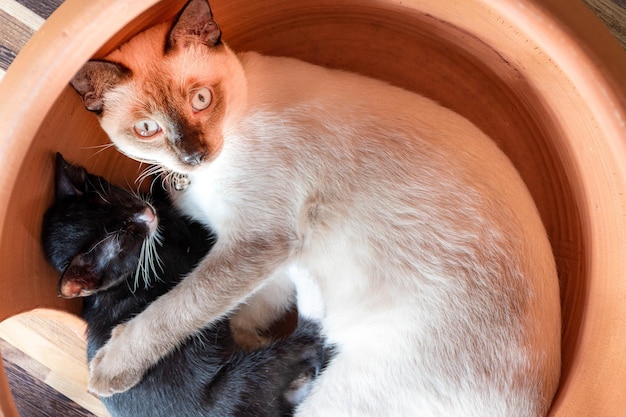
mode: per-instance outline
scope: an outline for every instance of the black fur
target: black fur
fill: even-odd
[[[44,215],[42,237],[45,256],[66,280],[72,280],[88,289],[89,294],[85,294],[83,316],[88,326],[88,360],[108,339],[114,326],[128,320],[144,309],[159,296],[173,287],[210,249],[214,238],[203,227],[179,215],[173,208],[163,191],[147,200],[110,184],[101,178],[87,173],[83,168],[70,165],[58,153],[56,164],[55,202]],[[236,417],[253,416],[292,416],[294,406],[287,397],[303,380],[305,391],[323,367],[330,353],[320,335],[317,323],[301,318],[294,333],[257,351],[244,353],[233,341],[228,321],[224,320],[198,333],[147,372],[142,382],[128,391],[102,399],[113,417],[204,416]],[[156,267],[159,279],[150,271],[149,286],[140,279],[137,286],[134,279],[142,243],[150,233],[147,223],[137,217],[150,206],[157,215],[163,246],[157,246],[163,268]]]

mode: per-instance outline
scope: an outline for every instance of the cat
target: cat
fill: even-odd
[[[292,266],[306,271],[309,286],[323,295],[323,333],[337,350],[331,362],[296,411],[296,416],[409,416],[536,417],[546,415],[559,381],[561,327],[558,277],[548,238],[531,195],[513,165],[491,139],[463,117],[429,99],[371,78],[283,57],[272,57],[253,52],[236,53],[227,46],[207,0],[189,0],[175,19],[139,33],[103,59],[88,61],[69,82],[119,150],[133,159],[158,165],[182,179],[171,193],[177,207],[217,232],[216,246],[179,285],[121,328],[91,362],[89,387],[105,396],[135,385],[148,366],[175,348],[176,344],[204,324],[214,322],[243,302],[253,306],[261,294],[289,278]],[[268,317],[259,317],[247,325],[263,329]],[[158,317],[166,317],[165,325],[155,322]]]
[[[215,239],[204,227],[181,216],[172,206],[164,191],[156,189],[153,195],[142,196],[117,187],[77,166],[67,163],[59,153],[56,160],[55,201],[43,217],[42,240],[46,258],[62,275],[59,284],[59,295],[65,298],[84,297],[83,317],[87,323],[88,359],[92,360],[97,350],[105,344],[115,326],[133,317],[177,284],[207,252]],[[330,355],[330,348],[325,346],[317,321],[301,316],[294,333],[257,351],[245,352],[236,345],[231,335],[228,320],[224,319],[182,341],[170,355],[147,372],[141,382],[129,391],[101,399],[113,417],[198,416],[291,416],[294,405],[303,398]]]

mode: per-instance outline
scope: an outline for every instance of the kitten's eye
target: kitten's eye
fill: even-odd
[[[146,119],[135,123],[134,128],[136,134],[142,137],[146,138],[151,137],[161,131],[160,126],[154,121],[150,119]]]
[[[210,105],[212,98],[211,92],[208,87],[204,87],[197,91],[193,96],[191,100],[191,105],[194,111],[197,112],[201,111],[205,109]]]

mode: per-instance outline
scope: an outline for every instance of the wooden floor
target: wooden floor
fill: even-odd
[[[3,363],[20,417],[39,417],[108,416],[106,410],[100,401],[86,391],[88,371],[86,362],[85,325],[79,318],[68,314],[52,311],[38,310],[33,312],[17,316],[0,323],[0,345]]]
[[[19,413],[23,417],[42,417],[109,416],[100,402],[86,391],[87,371],[85,360],[84,326],[79,319],[48,312],[36,312],[10,319],[0,324],[0,346],[3,362]],[[13,59],[32,35],[64,0],[0,0],[0,80]],[[597,14],[626,49],[626,0],[583,0]]]

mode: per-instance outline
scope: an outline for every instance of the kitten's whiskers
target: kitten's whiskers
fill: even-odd
[[[117,236],[118,232],[114,232],[110,233],[105,230],[106,234],[106,236],[92,246],[86,253],[86,254],[90,254],[92,252],[99,246],[112,238]]]
[[[163,264],[157,249],[157,245],[162,247],[162,236],[160,232],[160,227],[158,227],[156,231],[150,236],[145,239],[142,243],[139,257],[139,261],[135,272],[134,283],[134,287],[133,291],[138,288],[140,277],[144,282],[145,289],[149,287],[151,283],[150,277],[151,273],[155,280],[161,280],[160,273],[164,272]]]
[[[99,187],[97,187],[88,177],[86,181],[91,187],[92,187],[94,192],[107,204],[111,204],[109,200],[107,199],[106,194],[106,190],[104,190],[102,183],[102,179],[99,179]]]

